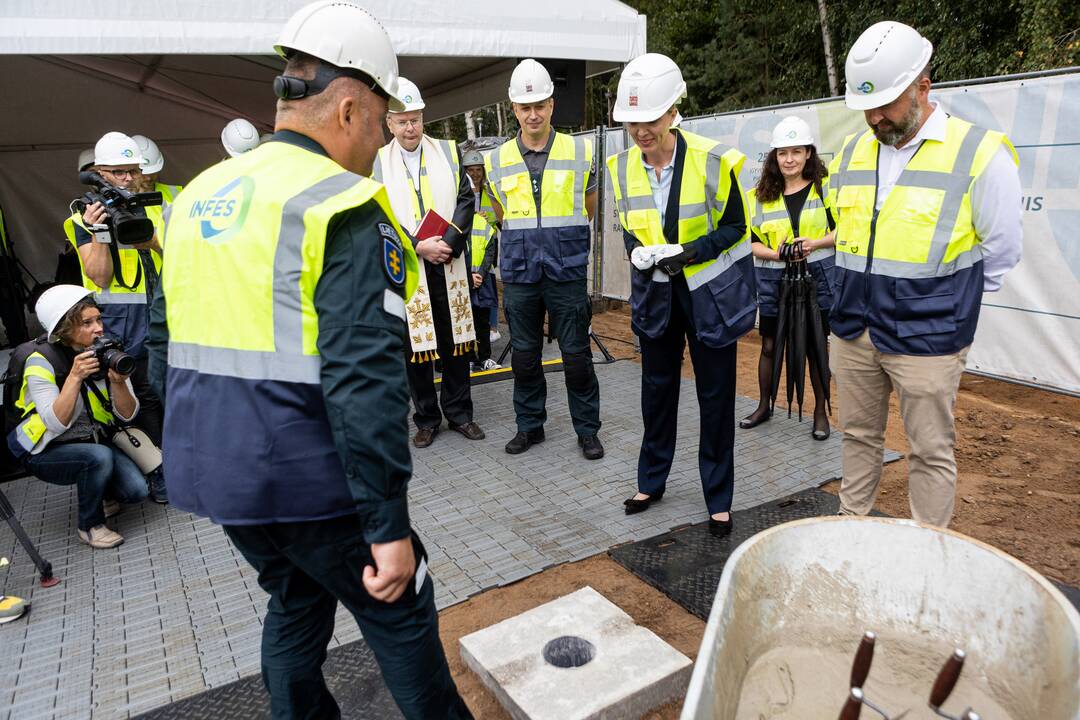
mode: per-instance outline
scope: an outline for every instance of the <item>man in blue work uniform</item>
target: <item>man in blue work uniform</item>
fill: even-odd
[[[541,359],[545,308],[562,355],[570,413],[584,458],[599,459],[605,453],[599,438],[599,390],[591,356],[589,332],[591,309],[586,284],[591,222],[596,206],[596,181],[591,140],[555,132],[551,126],[554,86],[546,69],[534,59],[523,60],[512,73],[509,94],[521,131],[515,141],[506,142],[484,159],[490,191],[498,206],[501,223],[500,269],[504,287],[504,304],[511,337],[517,434],[506,444],[506,453],[517,454],[544,440],[546,386]]]
[[[252,151],[209,168],[191,182],[170,207],[165,229],[172,267],[186,270],[165,273],[152,309],[151,345],[154,381],[166,384],[165,460],[175,506],[218,522],[258,575],[270,598],[263,631],[262,672],[275,718],[340,718],[321,671],[339,600],[351,611],[380,666],[385,682],[406,718],[472,718],[451,678],[439,636],[433,589],[423,548],[410,528],[406,490],[411,473],[407,428],[408,392],[404,368],[405,300],[417,287],[417,259],[392,213],[384,187],[369,179],[388,105],[399,109],[397,60],[386,31],[372,15],[349,2],[322,0],[299,10],[286,25],[275,48],[288,62],[274,84],[278,100],[275,136]]]

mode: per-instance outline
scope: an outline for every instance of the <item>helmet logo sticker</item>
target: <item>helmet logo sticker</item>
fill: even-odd
[[[526,92],[533,92],[533,85],[528,83],[526,85]]]
[[[404,102],[409,103],[413,102],[413,99],[411,95],[405,95],[401,98]]]
[[[133,157],[134,153],[131,149],[125,148],[121,153],[124,157],[129,157],[127,158]]]
[[[868,94],[874,91],[874,87],[873,82],[865,81],[858,86],[858,91],[864,94]]]
[[[633,107],[637,107],[639,102],[638,89],[637,87],[634,87],[629,90],[628,106]]]
[[[787,137],[791,139],[792,139],[796,138],[797,134],[797,130],[793,129],[788,132]]]

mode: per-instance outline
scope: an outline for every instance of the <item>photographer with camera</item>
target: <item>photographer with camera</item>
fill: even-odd
[[[103,435],[111,432],[117,419],[128,423],[140,409],[129,376],[135,367],[134,361],[103,334],[102,315],[89,290],[72,285],[57,285],[45,291],[37,301],[36,312],[47,334],[18,346],[13,353],[8,378],[16,381],[6,386],[5,399],[6,427],[14,426],[7,435],[7,446],[29,473],[50,484],[78,486],[78,534],[80,541],[96,549],[112,548],[123,542],[123,537],[105,525],[105,518],[119,510],[115,503],[138,503],[148,496],[147,480],[137,464],[119,447],[115,446]]]
[[[108,132],[98,141],[94,149],[94,165],[80,175],[80,181],[94,189],[72,203],[73,214],[64,224],[68,239],[77,251],[82,269],[83,287],[94,292],[94,298],[100,308],[105,332],[119,340],[122,346],[136,361],[131,381],[141,406],[138,425],[157,447],[161,445],[163,412],[161,403],[148,382],[148,355],[145,347],[148,331],[148,301],[158,283],[162,260],[161,249],[154,225],[144,209],[161,205],[161,193],[140,193],[142,153],[135,139],[118,132]],[[151,498],[158,503],[168,502],[164,484],[156,483],[151,488]]]

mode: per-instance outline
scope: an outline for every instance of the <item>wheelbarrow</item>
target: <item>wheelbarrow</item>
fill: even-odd
[[[839,516],[801,520],[773,527],[751,538],[732,553],[723,571],[682,711],[681,720],[800,720],[837,718],[851,695],[852,659],[866,630],[874,631],[877,648],[873,668],[859,692],[890,712],[888,717],[919,720],[974,710],[985,720],[1080,720],[1080,615],[1062,594],[1037,572],[997,549],[956,532],[904,520]],[[943,707],[929,706],[942,660],[960,647],[966,657],[963,672]],[[882,717],[866,710],[864,718]]]

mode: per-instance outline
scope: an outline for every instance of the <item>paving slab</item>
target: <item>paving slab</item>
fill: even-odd
[[[633,619],[592,587],[584,588],[464,637],[459,640],[462,659],[476,673],[515,720],[547,720],[636,719],[661,704],[684,695],[693,662],[649,630],[634,623]]]

